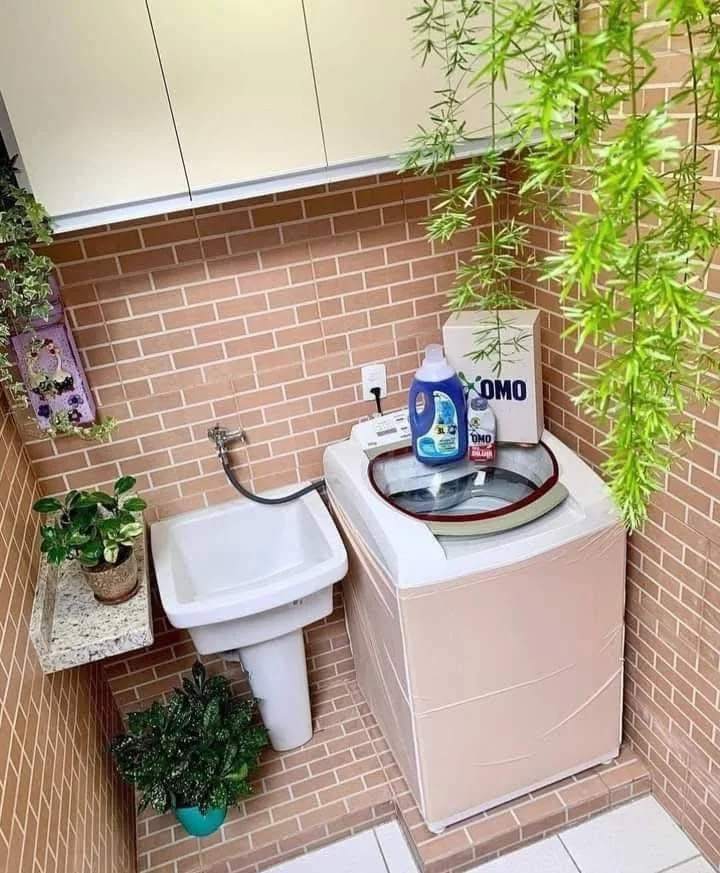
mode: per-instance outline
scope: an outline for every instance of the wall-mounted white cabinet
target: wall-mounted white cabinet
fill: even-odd
[[[72,0],[4,0],[0,28],[0,92],[30,186],[63,230],[295,188],[397,168],[397,160],[446,83],[436,58],[423,68],[413,52],[412,28],[407,19],[417,0],[261,0]],[[466,128],[479,138],[489,134],[489,100],[472,100]]]
[[[433,92],[444,84],[437,67],[431,64],[423,68],[413,51],[412,28],[407,20],[416,0],[362,0],[305,0],[308,29],[329,164],[347,163],[401,152],[436,98]]]
[[[35,193],[52,215],[80,212],[139,201],[188,196],[187,183],[144,0],[3,0],[0,15],[0,89],[21,155],[22,165]]]
[[[362,0],[305,0],[308,30],[327,154],[330,165],[367,160],[382,155],[398,155],[407,149],[409,139],[417,132],[418,124],[427,119],[430,107],[440,99],[437,92],[448,86],[437,56],[430,56],[424,67],[416,55],[411,22],[407,20],[417,6],[417,0]],[[490,126],[490,109],[487,101],[475,100],[465,119],[469,133],[478,137],[486,135]]]
[[[149,0],[149,7],[191,188],[195,192],[323,167],[326,163],[301,0],[262,0],[258,2],[234,0]]]

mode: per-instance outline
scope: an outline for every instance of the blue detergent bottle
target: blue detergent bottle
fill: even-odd
[[[431,465],[450,463],[465,458],[467,447],[466,405],[464,388],[459,378],[445,358],[442,345],[428,345],[425,350],[425,358],[412,383],[409,394],[408,410],[413,450],[417,459],[423,463]]]

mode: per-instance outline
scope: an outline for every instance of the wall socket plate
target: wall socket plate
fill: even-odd
[[[361,370],[363,399],[371,401],[375,399],[370,389],[374,387],[380,387],[380,397],[383,398],[387,396],[387,377],[385,364],[378,363],[363,366]]]

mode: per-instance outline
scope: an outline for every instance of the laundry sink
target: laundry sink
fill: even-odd
[[[188,629],[199,654],[223,653],[226,658],[239,659],[249,674],[250,684],[259,704],[274,749],[283,750],[307,743],[312,732],[302,627],[332,612],[332,587],[347,571],[347,554],[332,519],[319,494],[314,491],[285,505],[266,506],[242,499],[157,522],[151,528],[152,552],[161,600],[171,625]],[[271,492],[270,496],[280,496],[295,487]]]

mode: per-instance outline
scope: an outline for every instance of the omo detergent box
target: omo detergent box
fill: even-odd
[[[467,387],[473,385],[478,393],[487,399],[497,421],[497,442],[534,444],[540,441],[543,430],[543,405],[541,359],[540,314],[538,310],[522,310],[458,312],[450,316],[443,328],[443,343],[448,363],[456,370]],[[486,356],[477,360],[472,359],[481,348]]]

